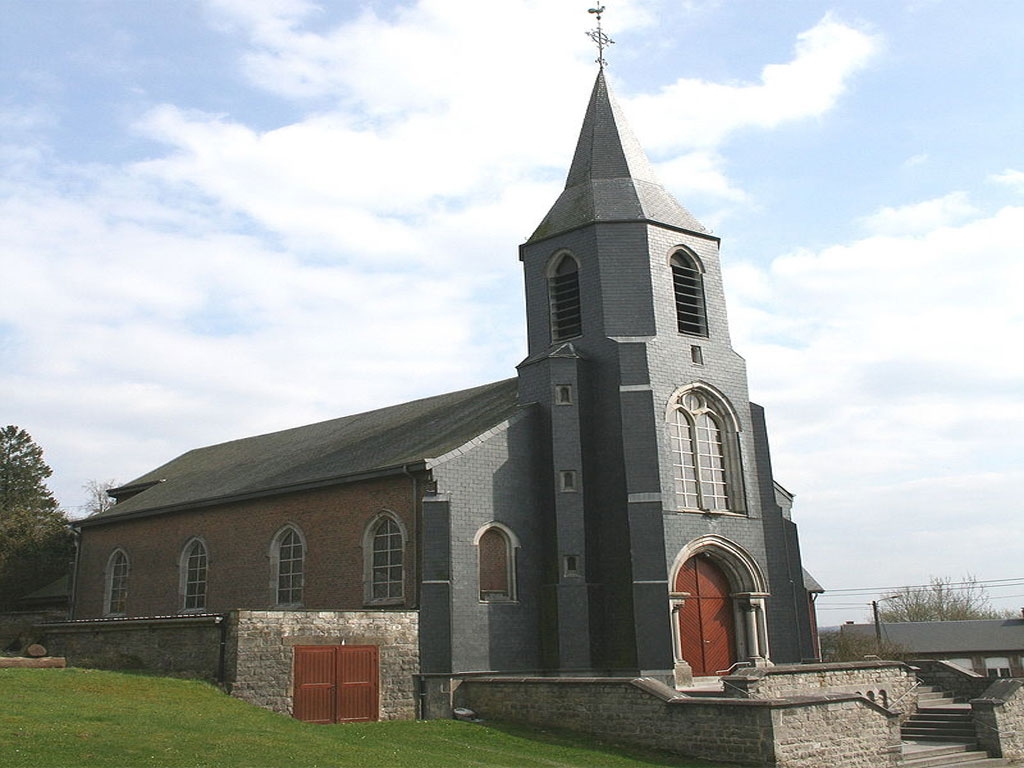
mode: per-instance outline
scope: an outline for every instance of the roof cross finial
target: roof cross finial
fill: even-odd
[[[597,44],[599,55],[596,61],[599,65],[602,70],[607,63],[603,54],[605,48],[610,45],[615,43],[608,35],[603,32],[601,24],[602,14],[606,8],[602,5],[588,9],[589,13],[596,15],[597,23],[597,28],[587,33],[590,38]]]

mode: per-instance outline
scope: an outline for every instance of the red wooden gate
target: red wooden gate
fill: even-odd
[[[294,684],[293,717],[307,722],[329,723],[379,720],[379,659],[377,646],[343,646],[297,646],[294,650]]]
[[[713,675],[729,668],[735,661],[735,640],[733,615],[730,597],[730,584],[725,574],[708,558],[698,556],[690,559],[680,569],[676,577],[675,591],[689,593],[679,614],[679,635],[682,658],[689,663],[695,676]]]

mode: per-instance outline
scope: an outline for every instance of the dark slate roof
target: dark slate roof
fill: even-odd
[[[823,593],[826,591],[822,585],[805,569],[802,569],[802,574],[805,591],[816,593]]]
[[[614,221],[649,221],[697,233],[707,233],[707,229],[659,183],[643,150],[633,134],[609,90],[602,70],[596,79],[564,190],[528,242],[540,240],[593,222]]]
[[[990,620],[881,623],[882,637],[914,653],[941,653],[956,654],[976,652],[1011,651],[1024,651],[1024,619],[996,619]],[[854,632],[874,637],[875,629],[873,624],[846,624],[841,627],[842,632]]]
[[[87,526],[127,515],[149,514],[341,482],[349,478],[390,471],[442,456],[508,419],[517,409],[517,382],[516,378],[301,427],[192,450],[112,492],[115,497],[128,496],[105,512],[79,522]],[[131,496],[131,490],[140,487],[144,489]]]

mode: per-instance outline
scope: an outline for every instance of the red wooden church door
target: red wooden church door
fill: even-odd
[[[294,686],[293,717],[307,722],[328,723],[377,720],[379,716],[379,659],[377,646],[297,646],[294,657]]]
[[[681,657],[690,665],[695,676],[710,676],[727,669],[735,662],[735,634],[729,582],[723,571],[708,558],[699,556],[690,559],[679,569],[675,583],[675,592],[690,593],[678,615]]]

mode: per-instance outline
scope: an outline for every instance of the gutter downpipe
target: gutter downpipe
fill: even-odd
[[[71,575],[71,581],[69,593],[68,616],[69,620],[74,620],[76,607],[81,555],[81,528],[75,525],[71,525],[71,529],[74,540],[74,563]]]

